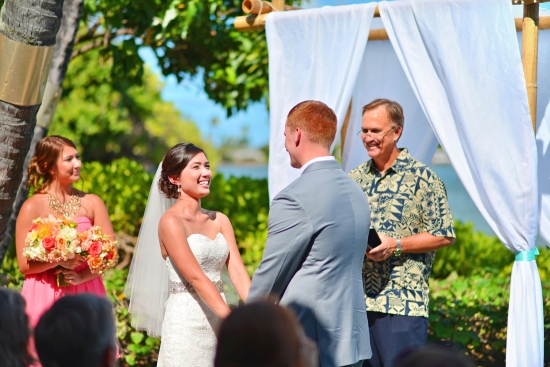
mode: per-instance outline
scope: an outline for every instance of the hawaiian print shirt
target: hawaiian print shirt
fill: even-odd
[[[349,176],[357,182],[365,193],[369,202],[371,211],[371,225],[376,231],[394,238],[401,238],[424,232],[427,232],[435,236],[455,237],[453,222],[447,199],[446,190],[442,181],[429,167],[411,157],[406,149],[402,149],[394,164],[382,175],[371,159],[350,172]],[[404,253],[400,257],[393,256],[382,262],[374,262],[366,257],[363,266],[363,279],[367,311],[400,315],[428,317],[429,293],[429,279],[436,251],[416,254]]]

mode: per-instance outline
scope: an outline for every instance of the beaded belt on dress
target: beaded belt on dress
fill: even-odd
[[[196,291],[193,286],[189,282],[185,281],[178,282],[170,281],[170,285],[169,290],[171,294],[174,294],[187,292],[192,293],[196,293]],[[212,283],[215,285],[219,292],[223,292],[223,280],[219,280]]]

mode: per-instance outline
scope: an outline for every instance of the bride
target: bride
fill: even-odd
[[[132,326],[146,330],[150,336],[162,336],[158,367],[186,366],[209,367],[213,365],[216,345],[215,331],[221,320],[231,312],[226,302],[221,277],[222,268],[226,265],[232,282],[242,300],[246,300],[250,283],[250,279],[243,265],[230,221],[224,214],[201,208],[201,198],[209,194],[209,188],[212,175],[206,155],[202,149],[190,143],[180,143],[168,151],[155,175],[124,293],[130,297],[129,311],[132,315]]]

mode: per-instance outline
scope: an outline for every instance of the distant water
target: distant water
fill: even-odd
[[[443,181],[446,188],[451,211],[454,218],[462,222],[472,222],[476,231],[481,231],[489,235],[495,235],[471,199],[451,165],[444,164],[442,165],[432,165],[430,166]],[[237,177],[246,176],[256,179],[268,178],[268,170],[267,166],[261,165],[242,165],[236,164],[234,165],[222,165],[218,166],[217,171],[226,177],[233,176]],[[542,239],[537,239],[537,246],[541,247],[544,246]]]

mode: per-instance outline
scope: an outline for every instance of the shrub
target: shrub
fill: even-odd
[[[509,298],[509,278],[494,275],[489,273],[484,276],[465,277],[452,273],[446,280],[432,280],[430,286],[431,290],[429,324],[429,340],[458,344],[471,355],[479,366],[504,366]],[[550,282],[544,281],[543,288],[544,329],[545,342],[544,346],[545,364],[550,363]]]
[[[131,236],[137,236],[138,234],[148,197],[153,176],[147,173],[139,163],[126,158],[122,158],[105,165],[98,162],[84,163],[81,174],[82,178],[82,190],[99,196],[106,204],[114,230],[118,233],[124,233]]]
[[[266,179],[257,180],[246,177],[231,177],[227,180],[222,174],[218,174],[212,179],[210,195],[202,199],[202,206],[209,209],[219,211],[227,215],[231,222],[235,232],[236,240],[249,275],[252,275],[261,260],[267,234],[267,225],[269,206],[268,184]]]
[[[514,253],[507,249],[496,236],[491,236],[479,231],[474,231],[474,226],[471,222],[463,223],[459,221],[454,222],[456,237],[456,242],[451,246],[437,250],[432,270],[431,277],[437,279],[445,279],[450,276],[453,272],[460,276],[468,277],[473,276],[483,276],[486,274],[490,274],[504,278],[509,279],[514,261]],[[546,280],[550,279],[550,249],[540,249],[540,255],[536,258],[540,275],[542,280]]]

